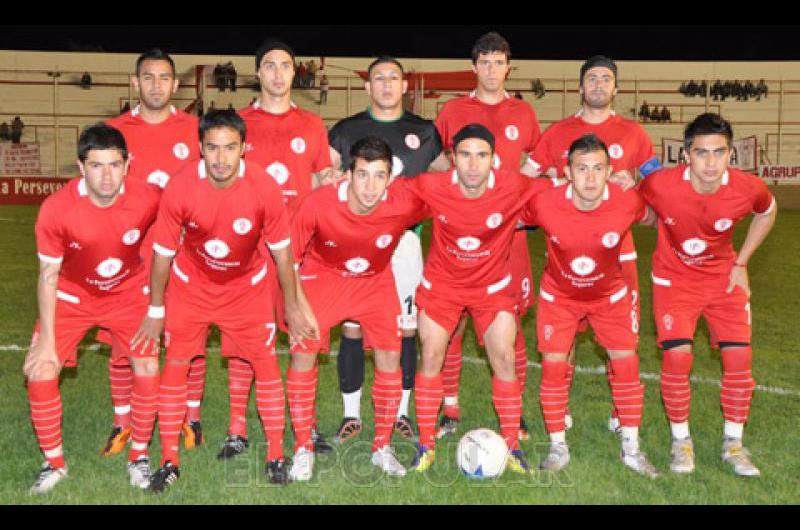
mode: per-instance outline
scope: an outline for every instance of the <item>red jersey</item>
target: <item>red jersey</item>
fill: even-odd
[[[185,169],[173,178],[163,193],[158,218],[154,228],[154,250],[164,256],[177,256],[173,263],[173,271],[187,283],[197,277],[202,281],[223,284],[240,283],[253,286],[266,276],[267,256],[259,250],[259,241],[262,236],[271,250],[286,248],[290,244],[288,218],[278,187],[272,180],[263,178],[256,166],[248,165],[241,160],[238,176],[234,184],[226,189],[215,189],[206,179],[205,163],[201,160],[195,167]],[[181,242],[181,229],[186,232]]]
[[[691,185],[689,167],[684,165],[654,173],[641,182],[639,190],[643,198],[658,216],[658,237],[652,270],[654,280],[686,285],[695,282],[708,282],[713,278],[726,283],[736,255],[732,241],[734,226],[744,217],[751,214],[761,215],[766,214],[776,207],[774,199],[764,182],[756,176],[731,168],[722,176],[722,185],[716,193],[708,195],[697,193]]]
[[[158,124],[147,123],[139,115],[139,105],[129,112],[109,120],[107,124],[120,130],[125,138],[129,154],[130,166],[128,180],[142,180],[163,189],[171,177],[188,165],[194,166],[194,162],[200,159],[198,132],[199,123],[196,117],[171,106],[171,114],[166,120]]]
[[[292,104],[288,112],[278,115],[267,112],[257,102],[239,112],[247,127],[245,157],[247,161],[262,166],[266,172],[279,185],[289,212],[293,213],[303,198],[312,191],[312,174],[332,166],[327,130],[321,118]]]
[[[651,140],[640,124],[612,113],[608,119],[599,124],[589,124],[578,114],[553,124],[543,133],[540,140],[530,155],[532,162],[542,173],[552,167],[556,169],[558,176],[565,176],[564,168],[568,165],[568,152],[572,143],[583,135],[593,133],[605,143],[609,152],[610,162],[614,172],[625,170],[632,171],[637,170],[656,157],[655,150]]]
[[[532,107],[524,101],[511,97],[506,93],[504,100],[497,104],[491,105],[480,101],[474,93],[448,101],[443,107],[435,123],[441,137],[444,149],[452,150],[454,135],[465,126],[474,123],[484,125],[495,137],[495,155],[494,168],[515,171],[521,167],[524,153],[532,152],[540,137],[540,128],[536,114]]]
[[[540,191],[552,187],[552,180],[540,178],[531,179],[515,171],[501,170],[490,172],[487,189],[481,197],[474,199],[467,198],[462,193],[456,171],[424,174],[416,178],[415,187],[420,197],[428,206],[433,222],[433,229],[428,257],[424,267],[424,282],[434,283],[443,282],[450,286],[470,288],[493,285],[511,278],[509,259],[512,240],[522,206],[527,198]]]
[[[35,228],[38,254],[41,261],[49,263],[62,263],[58,283],[59,296],[74,302],[82,296],[96,297],[144,285],[144,263],[139,253],[144,235],[156,219],[160,193],[151,187],[137,181],[125,182],[116,201],[109,208],[101,208],[91,203],[84,178],[76,178],[47,198],[40,209]]]
[[[626,191],[615,185],[606,185],[601,205],[593,211],[579,211],[573,203],[573,187],[569,185],[542,193],[532,198],[522,211],[523,223],[541,226],[545,234],[547,245],[547,264],[540,284],[543,292],[553,296],[562,296],[572,300],[589,301],[616,295],[622,297],[626,286],[619,260],[620,243],[629,231],[632,224],[643,219],[646,211],[643,200],[635,190]]]
[[[414,225],[430,215],[423,203],[411,189],[413,181],[401,179],[393,182],[387,189],[378,207],[369,215],[356,215],[350,209],[347,201],[348,181],[341,182],[337,188],[326,186],[314,191],[300,206],[293,217],[291,225],[295,259],[302,264],[302,273],[310,273],[323,268],[346,277],[361,277],[372,276],[385,270],[400,239],[408,226]]]

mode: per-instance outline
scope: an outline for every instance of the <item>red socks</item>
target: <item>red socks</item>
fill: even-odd
[[[269,360],[254,361],[251,366],[256,375],[256,401],[259,414],[268,444],[267,461],[283,458],[283,440],[285,429],[285,402],[283,386],[277,361],[274,357]]]
[[[310,371],[306,372],[298,372],[289,367],[287,374],[287,393],[291,420],[295,436],[295,452],[303,447],[313,452],[313,443],[311,439],[311,431],[315,417],[314,408],[317,379],[317,366]]]
[[[521,392],[524,392],[527,380],[527,365],[528,361],[526,347],[525,337],[519,318],[517,318],[517,333],[515,343],[515,367],[516,377],[519,382]]]
[[[110,360],[108,365],[109,375],[109,382],[112,404],[114,408],[114,417],[113,424],[124,429],[130,425],[131,396],[133,388],[133,371],[128,358],[116,360]]]
[[[179,466],[180,457],[178,444],[181,429],[186,412],[188,364],[177,364],[167,361],[161,377],[158,406],[158,418],[162,451],[161,466],[165,465],[167,461],[171,461],[174,465]]]
[[[750,406],[755,385],[751,370],[752,366],[752,351],[749,346],[738,348],[726,348],[722,352],[723,375],[721,389],[721,403],[724,419],[730,422],[741,424],[747,423]]]
[[[133,462],[148,454],[148,444],[151,438],[158,409],[159,385],[159,375],[143,376],[134,374],[133,381],[133,390],[131,398],[132,411],[131,418],[131,423],[133,430],[131,438],[131,448],[129,452],[129,460]]]
[[[443,366],[441,373],[441,378],[444,396],[457,398],[459,393],[460,378],[462,363],[462,349],[463,335],[457,335],[452,337],[448,345]],[[447,417],[460,418],[460,411],[458,406],[448,406],[446,405],[443,412]]]
[[[427,377],[420,373],[416,375],[415,388],[415,407],[419,432],[419,443],[433,449],[435,442],[436,423],[439,409],[443,396],[443,391],[442,374],[440,373],[432,377]]]
[[[688,421],[690,409],[691,391],[689,380],[693,362],[693,356],[691,352],[685,353],[670,351],[664,351],[662,364],[661,385],[662,398],[669,421],[673,423],[682,423]]]
[[[644,397],[644,386],[640,383],[639,370],[639,359],[637,355],[633,355],[624,359],[610,360],[611,371],[613,375],[611,381],[612,400],[622,427],[639,427],[641,423]]]
[[[251,388],[254,377],[254,371],[250,364],[240,358],[232,357],[228,363],[229,397],[229,403],[230,409],[228,433],[246,438],[247,434],[246,419],[247,407]]]
[[[375,423],[375,435],[372,448],[373,452],[390,443],[396,416],[402,394],[402,371],[390,372],[382,372],[376,368],[373,389],[373,399]]]
[[[522,401],[521,396],[520,384],[518,380],[508,381],[502,381],[495,376],[492,380],[492,400],[500,421],[500,428],[501,434],[505,440],[509,450],[519,449],[518,434],[519,430]]]
[[[191,361],[188,376],[187,413],[186,422],[193,422],[200,421],[201,417],[200,409],[204,391],[206,368],[206,361],[205,356],[198,356]]]
[[[563,432],[566,428],[564,420],[566,413],[569,395],[569,388],[567,378],[568,363],[564,361],[552,361],[542,360],[542,377],[539,394],[547,433]]]
[[[39,445],[48,463],[54,468],[63,468],[65,464],[64,456],[61,450],[62,444],[61,424],[63,412],[61,397],[57,379],[45,381],[29,381],[27,384],[29,405],[31,410],[31,418]]]

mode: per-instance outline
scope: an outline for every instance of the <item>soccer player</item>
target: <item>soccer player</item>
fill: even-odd
[[[359,140],[369,135],[378,136],[388,143],[393,154],[391,173],[393,177],[412,177],[426,171],[442,152],[440,136],[433,123],[403,109],[403,98],[408,86],[401,63],[392,57],[381,56],[370,64],[365,89],[371,101],[367,110],[338,122],[330,131],[331,157],[337,169],[351,167],[350,149]],[[416,328],[417,311],[414,296],[421,279],[423,262],[420,239],[421,225],[404,232],[392,259],[392,263],[398,296],[404,308],[401,362],[403,373],[403,391],[394,429],[405,438],[412,438],[415,433],[409,415],[410,396],[413,389],[417,361]],[[353,438],[361,431],[360,401],[364,375],[363,339],[357,323],[347,322],[343,325],[341,343],[337,359],[340,387],[344,405],[344,417],[334,440],[340,442]]]
[[[274,346],[276,331],[271,293],[266,277],[277,272],[286,302],[286,315],[291,339],[301,340],[318,336],[312,314],[297,303],[287,216],[277,184],[258,173],[258,166],[246,164],[242,159],[246,137],[246,125],[234,111],[218,110],[207,113],[199,123],[202,160],[196,167],[186,169],[172,178],[163,195],[154,232],[154,250],[150,289],[151,309],[136,335],[133,344],[157,345],[161,332],[165,327],[166,358],[159,396],[159,421],[162,452],[161,467],[152,477],[150,490],[161,492],[180,477],[178,439],[186,404],[186,381],[190,361],[203,347],[209,325],[216,324],[231,344],[222,347],[223,356],[240,356],[251,364],[256,377],[256,401],[268,442],[267,474],[271,483],[287,484],[288,476],[282,446],[284,427],[284,394]],[[263,242],[268,245],[276,268],[258,248]]]
[[[517,333],[516,303],[517,293],[512,284],[510,257],[512,240],[522,206],[526,197],[551,185],[548,179],[531,179],[514,170],[506,169],[493,170],[495,138],[487,128],[479,124],[470,124],[458,131],[452,139],[455,170],[451,172],[422,174],[416,183],[420,197],[429,207],[433,221],[432,239],[421,285],[417,292],[422,361],[415,383],[415,400],[419,434],[418,451],[412,466],[418,472],[424,472],[434,463],[436,422],[443,395],[442,367],[448,342],[465,311],[470,314],[475,324],[477,335],[483,339],[493,373],[492,398],[499,417],[501,433],[509,448],[509,466],[513,471],[527,473],[528,465],[518,441],[522,401],[521,383],[515,369],[514,339]]]
[[[638,338],[638,320],[632,310],[633,303],[629,287],[623,277],[619,259],[619,245],[634,222],[647,222],[644,202],[634,190],[625,191],[607,183],[613,171],[606,145],[593,133],[575,140],[568,149],[568,166],[565,171],[570,183],[565,189],[555,189],[539,194],[529,201],[522,213],[523,222],[542,227],[547,244],[547,264],[541,280],[536,320],[538,347],[542,354],[542,376],[539,395],[546,427],[551,441],[549,455],[538,465],[542,470],[559,471],[568,464],[570,457],[565,437],[565,418],[568,401],[567,358],[581,320],[587,319],[594,329],[598,341],[607,351],[612,369],[611,385],[612,399],[618,411],[621,424],[622,463],[638,473],[654,478],[659,475],[639,447],[639,427],[641,423],[644,393],[639,376],[639,359],[636,353]]]
[[[742,441],[755,383],[752,377],[750,290],[747,266],[750,259],[773,227],[777,214],[776,202],[764,182],[757,177],[729,167],[732,150],[733,133],[731,124],[718,115],[708,113],[699,116],[685,128],[685,165],[655,173],[644,180],[640,186],[641,195],[658,216],[658,239],[652,267],[654,309],[659,344],[663,350],[661,382],[662,396],[672,433],[672,458],[669,469],[676,473],[691,473],[694,468],[693,445],[689,429],[691,391],[689,381],[693,358],[692,349],[697,320],[702,314],[709,328],[712,345],[720,348],[722,361],[721,404],[724,419],[722,457],[738,476],[757,476],[761,473],[753,463]],[[734,250],[732,240],[735,224],[752,213],[752,223],[738,253]]]
[[[467,124],[478,123],[489,129],[497,141],[493,169],[505,169],[515,174],[520,170],[525,153],[532,152],[540,136],[540,129],[536,114],[529,104],[511,96],[504,89],[505,81],[510,71],[511,50],[507,40],[493,32],[482,36],[476,42],[472,51],[472,68],[477,76],[477,89],[469,95],[448,101],[435,121],[445,149],[454,149],[454,135]],[[460,416],[458,393],[461,365],[461,350],[465,321],[457,329],[449,345],[443,371],[444,383],[444,407],[438,437],[456,431]],[[520,229],[514,235],[512,253],[512,288],[517,294],[518,316],[524,316],[532,303],[531,291],[532,277],[526,230]],[[524,391],[527,372],[527,357],[522,326],[518,323],[514,348],[517,377]],[[521,419],[520,434],[524,440],[528,438],[528,428]],[[441,156],[434,166],[438,169],[446,169],[448,165]],[[522,172],[533,175],[535,169],[526,162]]]
[[[131,81],[141,102],[129,112],[111,119],[107,123],[122,132],[128,148],[130,163],[128,181],[139,180],[162,190],[172,176],[188,165],[196,165],[200,158],[197,135],[198,122],[197,118],[171,105],[171,99],[176,93],[179,86],[173,59],[161,49],[152,49],[141,54],[136,61],[136,69]],[[132,431],[130,424],[130,402],[133,373],[126,357],[109,362],[109,377],[114,414],[114,422],[102,454],[107,457],[122,451]],[[185,448],[190,449],[204,442],[200,418],[200,407],[203,395],[206,366],[204,356],[198,356],[191,362],[186,421],[182,427]],[[141,247],[148,277],[151,260],[152,234],[148,232]],[[106,334],[101,330],[98,334],[98,340],[103,341]]]
[[[311,432],[317,382],[316,354],[327,344],[330,328],[348,319],[361,323],[367,341],[375,350],[375,379],[373,390],[375,417],[375,433],[371,462],[389,475],[402,476],[407,472],[389,446],[402,390],[402,373],[400,367],[401,329],[399,325],[403,310],[397,297],[393,270],[388,265],[406,228],[422,220],[427,214],[424,205],[411,189],[413,183],[404,179],[391,185],[392,151],[384,140],[370,136],[357,141],[348,153],[350,164],[345,180],[336,187],[327,186],[311,194],[292,218],[292,238],[298,262],[298,279],[319,324],[321,340],[296,344],[292,349],[291,366],[287,373],[287,389],[291,418],[295,434],[295,453],[289,476],[295,481],[309,481],[313,475],[314,456]]]
[[[112,342],[111,357],[115,361],[127,356],[133,369],[132,412],[132,441],[127,469],[131,486],[146,488],[150,478],[148,447],[155,419],[159,380],[158,350],[150,348],[134,349],[129,343],[147,310],[145,267],[139,251],[143,237],[156,218],[159,196],[157,191],[136,180],[125,182],[129,157],[124,138],[118,130],[101,123],[83,130],[78,141],[78,164],[82,178],[74,179],[44,202],[37,219],[36,236],[40,270],[37,292],[39,316],[24,365],[32,420],[39,445],[47,460],[30,492],[34,495],[49,492],[67,473],[61,435],[62,403],[59,387],[59,375],[63,367],[77,367],[77,346],[88,330],[96,325],[109,329]]]
[[[245,152],[245,161],[261,166],[264,176],[278,183],[290,217],[294,213],[304,197],[331,175],[331,162],[326,128],[320,117],[296,106],[290,97],[295,73],[295,54],[288,44],[275,40],[266,40],[257,50],[255,58],[256,70],[261,89],[260,98],[239,113],[247,126],[248,136]],[[246,410],[254,375],[250,364],[236,357],[228,359],[230,410],[228,434],[218,455],[220,459],[231,458],[241,453],[249,444],[247,437]],[[283,319],[282,297],[276,277],[269,277],[279,328],[286,331]],[[328,453],[333,449],[314,426],[315,451]]]
[[[582,99],[581,109],[574,115],[552,125],[545,131],[530,156],[530,162],[536,169],[536,173],[545,172],[551,176],[563,176],[568,165],[567,154],[572,143],[585,134],[596,134],[608,148],[612,173],[609,181],[619,184],[626,190],[634,186],[637,171],[643,177],[661,168],[651,140],[641,125],[636,121],[626,119],[613,112],[613,100],[617,93],[617,66],[613,59],[598,55],[590,58],[581,66],[579,88]],[[632,235],[629,231],[621,245],[620,260],[626,282],[630,289],[638,321],[640,309],[636,252]],[[575,366],[575,349],[573,344],[570,354],[567,377],[571,387]],[[614,411],[608,425],[611,431],[618,431],[620,422]],[[568,412],[566,419],[567,429],[572,426],[572,418]],[[579,330],[586,328],[584,323]]]

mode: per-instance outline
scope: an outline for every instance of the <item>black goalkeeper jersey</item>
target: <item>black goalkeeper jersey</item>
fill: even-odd
[[[341,155],[342,169],[346,170],[350,164],[350,150],[353,144],[362,138],[370,135],[379,137],[388,143],[392,150],[394,157],[392,172],[394,176],[415,176],[427,171],[430,163],[436,159],[442,151],[442,141],[432,121],[426,120],[412,113],[404,112],[402,117],[394,121],[380,121],[374,118],[369,111],[365,111],[338,122],[329,132],[329,145]]]

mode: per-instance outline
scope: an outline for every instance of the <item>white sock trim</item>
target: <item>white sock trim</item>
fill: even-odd
[[[670,423],[671,430],[673,439],[680,440],[686,439],[690,437],[689,424],[688,422],[682,422],[680,423]]]
[[[741,439],[743,436],[744,423],[736,423],[728,421],[725,421],[724,426],[724,436],[728,438],[732,438]]]
[[[46,458],[55,458],[63,455],[63,446],[60,446],[55,449],[44,451],[43,452]]]
[[[408,412],[409,408],[410,398],[412,390],[410,389],[402,389],[402,395],[397,414],[397,419],[403,416],[409,416]]]
[[[131,405],[129,403],[128,405],[118,406],[114,406],[114,412],[119,415],[126,414],[130,413],[131,409]]]
[[[551,443],[565,443],[565,431],[559,431],[561,432],[550,433],[550,439]]]
[[[187,406],[191,408],[199,408],[201,405],[201,401],[187,401]]]
[[[360,421],[361,397],[362,393],[361,388],[355,392],[347,394],[348,393],[342,393],[344,408],[344,416],[359,419]]]
[[[458,396],[444,396],[443,400],[445,406],[452,407],[458,406],[459,404]]]
[[[147,450],[149,444],[145,443],[141,443],[133,442],[131,444],[131,449],[137,451],[143,451]]]

